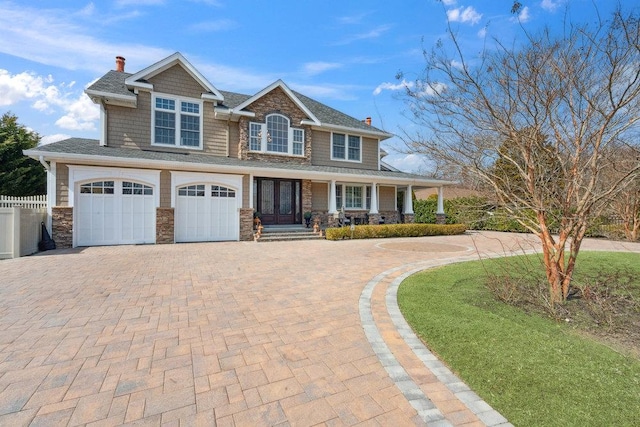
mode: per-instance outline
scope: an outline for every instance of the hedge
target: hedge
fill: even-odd
[[[356,225],[352,231],[350,227],[330,228],[326,229],[326,240],[353,239],[380,238],[397,237],[413,237],[462,234],[467,230],[464,224],[414,224],[395,224],[373,225]]]

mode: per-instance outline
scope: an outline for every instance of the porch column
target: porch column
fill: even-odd
[[[414,213],[413,209],[412,196],[412,186],[408,185],[405,192],[404,209],[404,214],[409,214],[413,215]]]
[[[336,182],[335,180],[331,180],[330,186],[329,203],[329,210],[328,214],[335,214],[337,213],[336,204]]]
[[[379,213],[378,208],[377,189],[377,185],[375,182],[371,184],[371,199],[370,204],[371,204],[369,212],[371,214],[377,214]]]

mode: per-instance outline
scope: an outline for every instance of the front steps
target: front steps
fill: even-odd
[[[269,226],[264,226],[261,237],[256,241],[261,242],[286,241],[309,240],[324,238],[324,232],[321,236],[313,232],[313,228],[307,228],[303,225],[278,225],[280,226],[271,225]]]

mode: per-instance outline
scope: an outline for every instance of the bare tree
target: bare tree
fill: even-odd
[[[447,42],[438,42],[432,51],[425,51],[426,67],[422,75],[406,87],[405,99],[411,118],[422,131],[404,135],[409,151],[426,154],[475,176],[492,190],[500,203],[525,227],[540,238],[551,300],[555,304],[566,300],[579,250],[589,222],[632,176],[640,172],[638,162],[606,186],[601,185],[602,171],[608,167],[607,148],[614,143],[637,145],[640,121],[640,31],[638,16],[618,9],[609,20],[595,25],[567,25],[562,35],[556,35],[548,28],[538,34],[524,32],[525,42],[509,46],[496,39],[478,57],[467,58],[453,29],[449,27]],[[509,174],[498,172],[495,166],[499,159],[503,170],[508,165]]]

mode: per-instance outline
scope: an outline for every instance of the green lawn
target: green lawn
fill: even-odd
[[[398,299],[403,315],[430,349],[484,399],[517,426],[640,426],[640,360],[635,356],[621,354],[593,339],[574,331],[572,324],[558,321],[542,315],[525,313],[520,309],[496,301],[485,285],[487,271],[507,271],[513,258],[451,265],[417,274],[406,279],[399,288]],[[636,297],[640,292],[640,255],[632,254],[584,252],[580,255],[578,278],[620,270],[633,279],[625,286],[634,290]]]

